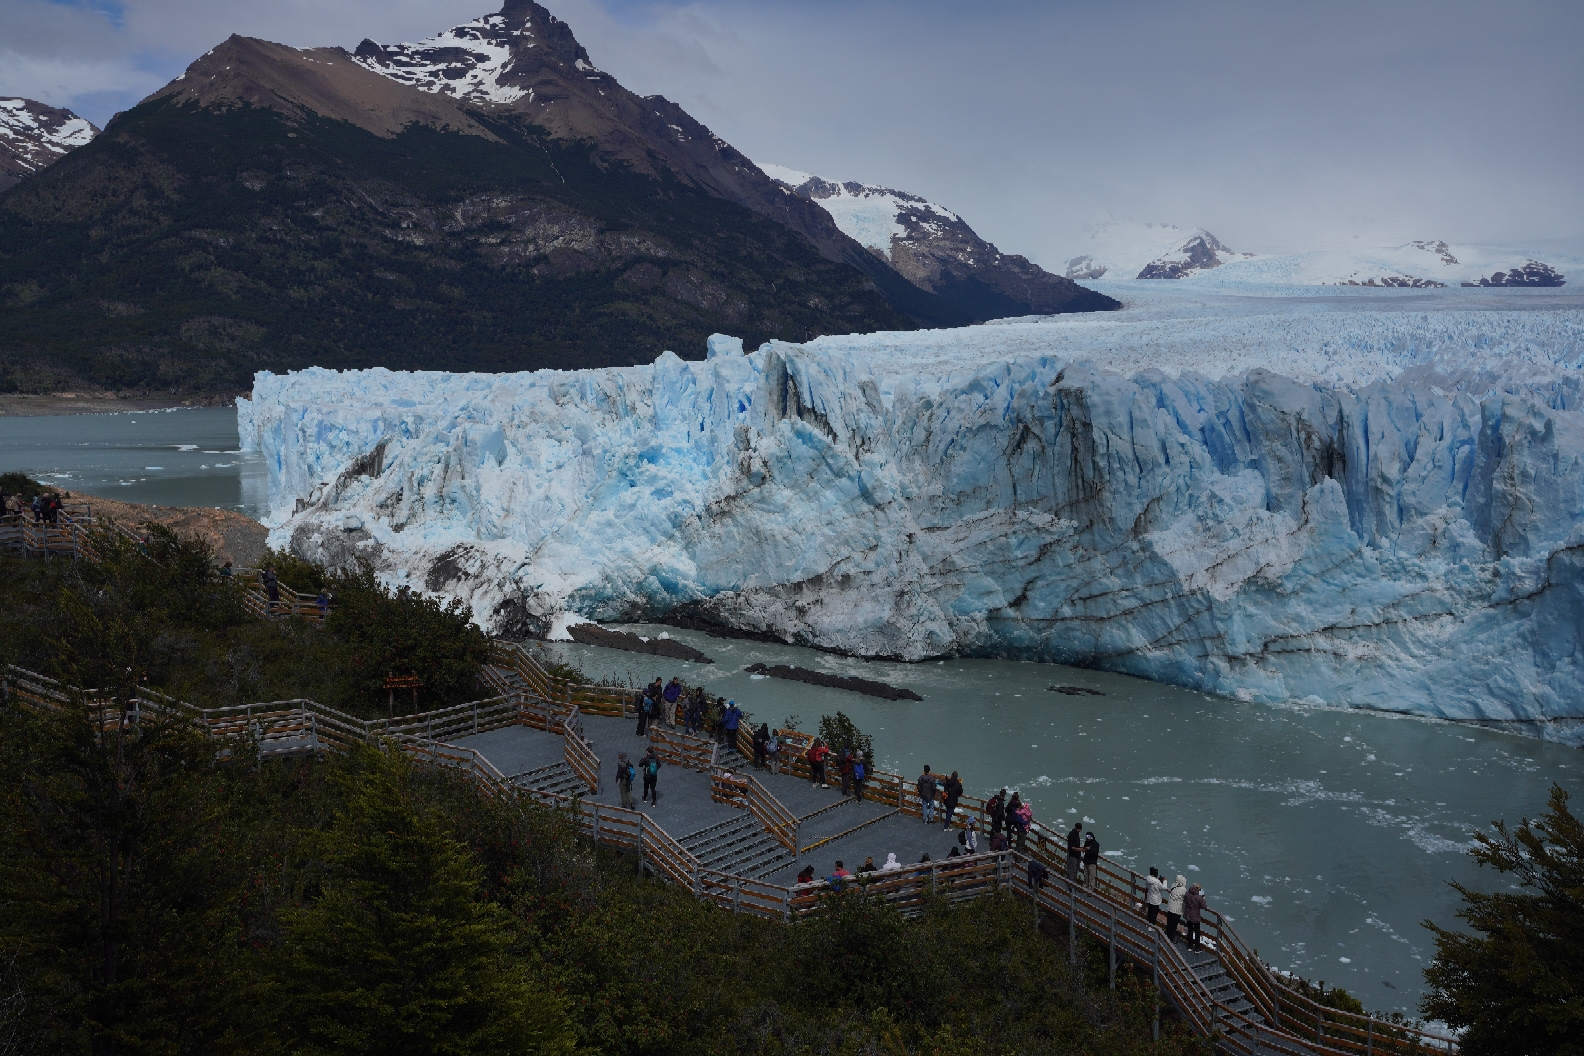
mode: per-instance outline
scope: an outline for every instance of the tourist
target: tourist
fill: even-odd
[[[850,878],[853,874],[846,869],[842,860],[836,860],[835,867],[833,875],[843,878]]]
[[[1083,859],[1084,887],[1092,892],[1095,888],[1100,848],[1097,838],[1092,829],[1086,835],[1083,845]]]
[[[654,806],[658,806],[657,782],[659,770],[662,764],[656,752],[655,747],[651,744],[641,762],[640,767],[643,779],[643,788],[642,797],[644,801],[649,802]]]
[[[1184,875],[1178,874],[1167,893],[1166,911],[1167,923],[1166,929],[1169,940],[1173,942],[1177,941],[1177,929],[1184,910],[1187,887]]]
[[[816,786],[829,789],[826,772],[826,760],[832,750],[825,745],[822,739],[816,737],[807,754],[811,773],[811,787]]]
[[[858,871],[859,875],[873,873],[877,871],[873,856],[867,856],[863,864]]]
[[[935,797],[937,786],[937,779],[931,772],[930,766],[925,764],[916,784],[916,791],[919,799],[922,819],[926,824],[931,824],[935,819]]]
[[[1036,858],[1030,857],[1027,868],[1029,889],[1036,897],[1047,879],[1049,870],[1044,864]]]
[[[839,757],[839,771],[841,779],[841,793],[844,798],[850,795],[853,772],[853,755],[851,749],[843,749]]]
[[[233,578],[234,574],[233,567],[233,562],[230,560],[226,560],[219,571],[219,575],[221,579],[230,582]]]
[[[1183,919],[1187,925],[1187,938],[1190,949],[1197,953],[1200,949],[1200,934],[1203,910],[1207,907],[1207,902],[1203,895],[1200,884],[1194,883],[1183,898]]]
[[[1067,835],[1067,852],[1066,875],[1069,881],[1077,882],[1080,878],[1082,858],[1082,835],[1083,829],[1082,822],[1077,822]]]
[[[1016,833],[1016,850],[1020,853],[1025,852],[1027,837],[1032,828],[1033,816],[1032,808],[1028,803],[1018,801],[1015,809],[1011,813],[1014,820],[1014,826]],[[1018,800],[1016,792],[1013,800]]]
[[[321,621],[327,618],[330,605],[330,598],[328,594],[325,590],[321,589],[318,594],[315,602],[319,615]]]
[[[879,871],[883,873],[901,871],[903,867],[897,859],[895,852],[888,852],[886,861]]]
[[[808,864],[797,876],[796,883],[800,885],[814,883],[814,867]]]
[[[1005,822],[1006,802],[1007,789],[1001,788],[986,805],[985,809],[990,822],[989,836],[993,837],[1001,832]]]
[[[768,768],[768,745],[770,736],[767,724],[762,724],[753,734],[754,767],[763,770]]]
[[[633,784],[636,776],[636,772],[630,761],[627,752],[618,752],[616,775],[617,784],[620,794],[622,808],[632,809],[636,807],[632,794]]]
[[[705,717],[709,729],[716,740],[724,746],[726,744],[724,722],[724,704],[721,698],[717,697],[711,698],[707,697]]]
[[[927,851],[922,854],[918,864],[931,864],[931,858]]]
[[[861,802],[864,797],[864,785],[867,775],[867,769],[861,752],[854,752],[852,764],[852,775],[854,795],[855,799]]]
[[[1146,881],[1146,918],[1148,923],[1155,924],[1158,918],[1166,890],[1166,885],[1160,877],[1157,867],[1150,867],[1148,877]]]
[[[964,791],[958,772],[954,770],[944,783],[943,791],[944,797],[944,805],[943,809],[944,821],[943,829],[949,831],[952,825],[957,806]]]
[[[665,687],[662,694],[662,698],[664,703],[665,721],[668,728],[675,728],[677,724],[677,703],[681,696],[683,688],[678,677],[674,676]]]
[[[979,853],[979,841],[977,820],[970,818],[965,828],[959,831],[958,842],[963,848],[966,854],[973,855]]]
[[[842,860],[836,860],[834,872],[826,879],[832,891],[838,893],[844,891],[846,881],[852,878],[852,874],[845,868]]]
[[[725,744],[729,747],[736,747],[739,728],[744,715],[733,700],[728,700],[723,715],[722,721],[725,731]]]
[[[42,523],[43,518],[44,502],[42,494],[36,494],[31,503],[31,508],[35,525]]]
[[[989,850],[993,853],[1000,853],[1009,850],[1010,846],[1010,842],[1005,833],[997,832],[990,835],[989,840]]]
[[[765,747],[767,764],[771,774],[779,774],[782,752],[782,745],[777,735],[773,731],[769,734]]]
[[[641,736],[645,735],[655,709],[654,701],[646,688],[638,705],[638,718],[636,730],[636,735]]]
[[[268,564],[260,577],[267,596],[269,610],[272,614],[276,610],[279,600],[280,592],[278,576],[273,566]]]
[[[685,732],[692,735],[699,735],[702,730],[704,703],[704,691],[702,687],[698,687],[689,696],[684,709]]]

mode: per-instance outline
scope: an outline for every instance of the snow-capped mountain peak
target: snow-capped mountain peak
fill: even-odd
[[[100,131],[88,121],[67,110],[23,98],[2,98],[0,102],[0,190],[48,166],[69,151],[90,141]]]
[[[1130,221],[1113,221],[1088,229],[1081,240],[1084,251],[1067,261],[1066,277],[1087,280],[1105,278],[1176,279],[1238,260],[1250,259],[1252,255],[1233,252],[1203,227],[1190,230],[1170,224],[1139,223]]]
[[[919,196],[897,190],[850,181],[834,182],[806,172],[774,164],[763,164],[759,167],[773,179],[785,185],[791,192],[815,201],[831,214],[840,229],[861,244],[890,259],[893,255],[893,239],[906,240],[916,227],[926,229],[942,222],[961,223],[959,215]]]

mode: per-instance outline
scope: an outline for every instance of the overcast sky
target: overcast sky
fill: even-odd
[[[570,24],[595,61],[636,92],[665,94],[756,160],[913,191],[961,213],[984,237],[1058,271],[1080,229],[1110,217],[1207,227],[1235,250],[1265,252],[1438,237],[1458,243],[1584,237],[1584,2],[1520,2],[1050,2],[807,0],[636,3],[631,0],[554,0],[546,6]],[[235,31],[303,47],[417,39],[490,10],[490,0],[0,0],[0,95],[21,95],[72,108],[98,124],[167,82],[203,51]]]

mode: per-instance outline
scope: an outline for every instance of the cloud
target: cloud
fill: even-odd
[[[1207,226],[1236,250],[1304,249],[1359,237],[1378,244],[1423,236],[1457,241],[1512,240],[1584,234],[1577,176],[1584,158],[1584,70],[1575,48],[1584,35],[1584,5],[1410,1],[1386,6],[1352,0],[1313,5],[1145,0],[1123,4],[1021,0],[973,5],[935,0],[782,1],[552,0],[597,62],[636,92],[665,94],[755,159],[913,190],[958,211],[1001,248],[1059,268],[1083,224],[1102,215]],[[195,57],[234,31],[301,46],[415,39],[486,12],[492,0],[128,0],[116,5],[7,0],[0,8],[0,90],[73,106],[97,122],[175,75]]]

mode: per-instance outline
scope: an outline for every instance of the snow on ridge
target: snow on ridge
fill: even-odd
[[[510,104],[530,94],[528,90],[499,82],[510,63],[512,36],[530,33],[526,22],[519,34],[506,30],[504,17],[494,13],[453,28],[413,44],[379,45],[381,55],[370,55],[361,50],[352,60],[373,72],[434,94],[444,94],[475,103]]]
[[[893,238],[904,238],[910,233],[902,221],[905,215],[926,226],[934,216],[953,222],[961,221],[958,215],[919,196],[892,189],[850,181],[844,182],[831,181],[815,175],[775,164],[760,164],[760,169],[795,192],[804,193],[829,213],[841,231],[856,241],[889,257]]]
[[[1518,720],[1559,739],[1583,733],[1584,694],[1575,608],[1584,584],[1584,302],[1576,291],[1352,289],[1251,295],[1182,283],[1115,283],[1136,288],[1123,312],[1015,320],[966,329],[831,337],[740,353],[734,339],[712,338],[708,361],[687,363],[666,352],[652,366],[500,375],[314,371],[259,376],[238,420],[270,466],[273,543],[334,562],[366,557],[389,579],[468,599],[481,621],[507,633],[556,632],[568,619],[649,617],[685,601],[736,625],[865,655],[995,654],[1084,663],[1245,699],[1357,705],[1459,718]],[[1295,381],[1288,362],[1310,368],[1315,380]]]
[[[34,172],[53,159],[31,158],[26,155],[39,151],[58,156],[87,143],[96,135],[96,130],[90,122],[74,115],[58,123],[52,122],[33,109],[39,105],[22,98],[0,98],[0,137],[19,145],[17,161]]]

